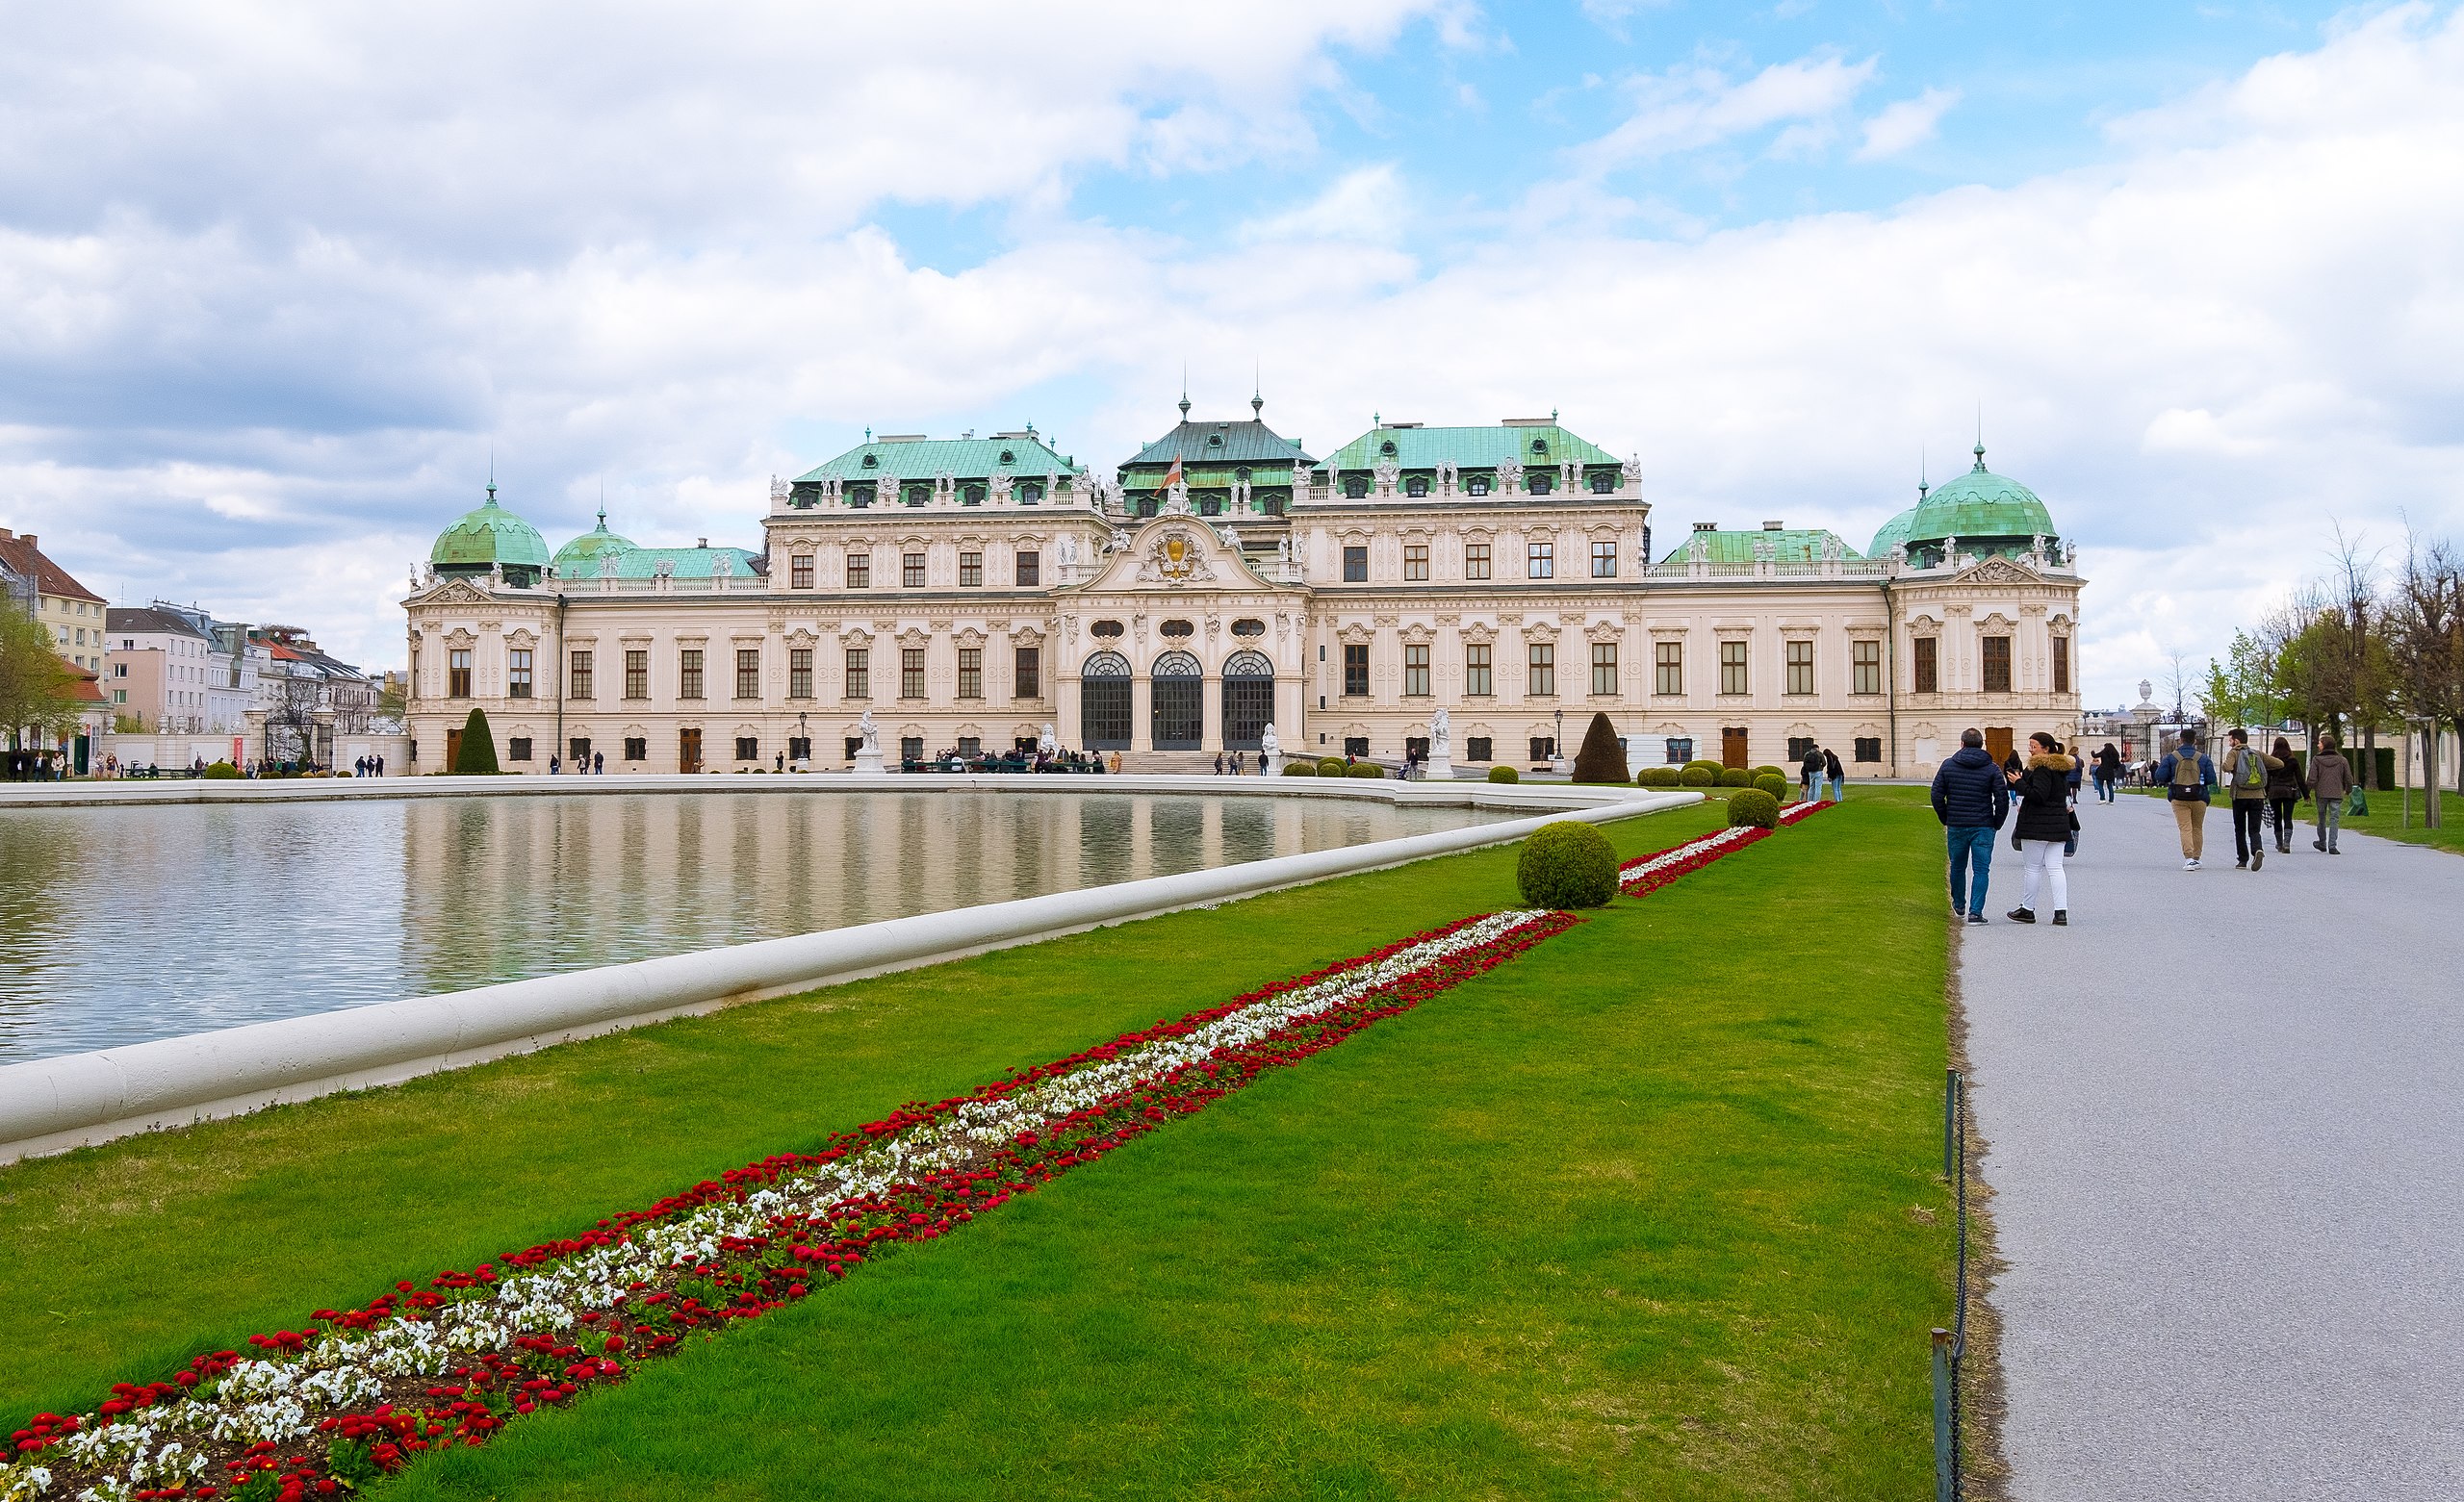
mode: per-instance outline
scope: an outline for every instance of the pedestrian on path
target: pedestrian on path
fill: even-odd
[[[2015,847],[2022,853],[2024,865],[2022,903],[2007,915],[2014,922],[2033,925],[2040,885],[2045,886],[2053,907],[2052,925],[2067,926],[2066,851],[2075,824],[2072,806],[2076,760],[2059,751],[2057,742],[2048,734],[2039,731],[2030,737],[2030,753],[2022,772],[2010,779],[2020,805],[2013,825]]]
[[[1940,765],[1932,783],[1931,800],[1938,821],[1945,827],[1950,898],[1954,914],[1970,924],[1986,924],[1984,910],[1994,837],[2009,809],[2009,784],[2004,775],[1985,749],[1982,730],[1972,727],[1962,732],[1962,749]]]
[[[2229,791],[2238,869],[2259,870],[2263,866],[2265,851],[2263,821],[2267,803],[2269,776],[2280,764],[2273,758],[2257,751],[2248,745],[2247,730],[2238,727],[2228,732],[2229,744],[2225,776]]]
[[[1801,761],[1801,801],[1811,802],[1818,798],[1820,785],[1827,776],[1822,752],[1810,744]]]
[[[2203,823],[2217,779],[2214,764],[2199,749],[2196,731],[2183,730],[2176,750],[2160,760],[2150,772],[2150,784],[2165,786],[2177,822],[2186,873],[2200,871],[2203,847]]]
[[[1825,772],[1829,784],[1829,801],[1835,803],[1841,801],[1844,795],[1844,768],[1833,751],[1826,747],[1822,752],[1825,765]]]
[[[2317,753],[2311,761],[2306,779],[2315,805],[2316,832],[2313,849],[2337,855],[2337,836],[2344,801],[2352,790],[2353,778],[2349,762],[2340,754],[2335,737],[2323,733],[2317,740]]]
[[[2268,776],[2267,796],[2277,853],[2290,853],[2294,809],[2302,794],[2302,774],[2287,739],[2279,735],[2274,740],[2272,751],[2272,759]]]
[[[2122,759],[2117,748],[2109,741],[2099,751],[2095,760],[2095,785],[2099,801],[2114,802],[2117,797],[2116,790],[2122,777],[2124,770]]]

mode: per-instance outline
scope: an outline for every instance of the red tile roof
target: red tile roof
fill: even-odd
[[[35,535],[14,535],[0,529],[0,558],[13,573],[35,576],[38,592],[43,595],[78,598],[106,604],[103,598],[88,589],[40,551]]]

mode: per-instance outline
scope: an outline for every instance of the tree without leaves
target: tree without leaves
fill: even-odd
[[[2394,579],[2382,616],[2387,655],[2399,705],[2409,716],[2429,720],[2433,736],[2439,726],[2453,727],[2464,737],[2464,557],[2445,539],[2426,542],[2408,534],[2405,557]],[[2464,791],[2464,764],[2453,769],[2459,791]]]

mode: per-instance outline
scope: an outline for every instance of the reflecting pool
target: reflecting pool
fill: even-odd
[[[0,1063],[683,952],[1491,822],[1516,814],[1297,798],[933,792],[793,794],[690,793],[0,810]]]

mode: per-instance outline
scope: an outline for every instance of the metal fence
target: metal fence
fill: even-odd
[[[1936,1502],[1956,1502],[1965,1496],[1963,1465],[1961,1376],[1967,1332],[1968,1252],[1967,1177],[1965,1161],[1967,1112],[1963,1075],[1955,1068],[1947,1070],[1943,1108],[1943,1173],[1955,1191],[1957,1242],[1955,1309],[1952,1328],[1932,1330],[1932,1372],[1934,1406]]]

